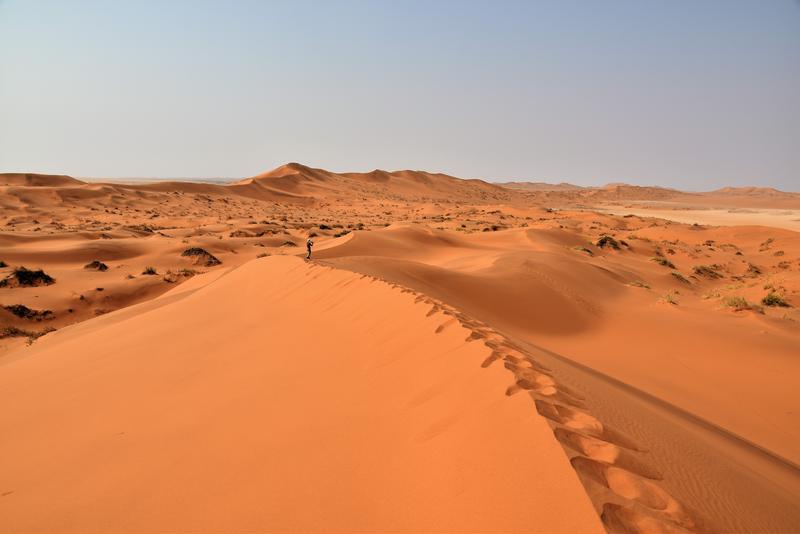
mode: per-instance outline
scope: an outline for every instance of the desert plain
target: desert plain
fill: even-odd
[[[730,188],[702,193],[616,184],[594,188],[524,182],[500,184],[419,171],[336,173],[292,163],[251,178],[229,182],[82,180],[64,175],[0,174],[0,532],[668,532],[797,532],[800,523],[800,194],[764,188]],[[314,241],[312,260],[305,260],[307,238]]]

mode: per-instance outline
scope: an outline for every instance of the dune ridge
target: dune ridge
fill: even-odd
[[[452,310],[428,306],[425,298],[374,280],[285,257],[258,259],[205,281],[202,276],[153,301],[88,321],[43,338],[26,357],[5,362],[0,369],[0,398],[9,409],[0,414],[3,427],[17,429],[0,441],[3,456],[16,461],[5,465],[0,520],[3,530],[80,532],[193,531],[352,531],[469,532],[526,530],[600,532],[599,523],[542,419],[531,417],[531,404],[502,394],[509,381],[506,370],[481,364],[496,353],[469,341],[477,337],[452,318]],[[56,433],[59,449],[51,450],[40,438]],[[174,330],[192,332],[177,339]],[[40,396],[43,387],[53,395]]]

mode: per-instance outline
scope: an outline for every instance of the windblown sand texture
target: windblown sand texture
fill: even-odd
[[[155,181],[146,183],[86,182],[66,176],[0,174],[0,481],[0,532],[794,532],[800,524],[800,227],[800,194],[753,188],[697,193],[615,184],[604,188],[491,183],[417,171],[334,173],[293,163],[232,184]],[[315,240],[313,261],[303,261],[308,236]]]

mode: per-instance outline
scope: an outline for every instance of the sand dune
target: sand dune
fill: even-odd
[[[71,186],[83,184],[81,181],[66,175],[52,175],[29,173],[0,173],[0,185],[9,186],[46,187],[54,187]]]
[[[2,438],[4,462],[0,523],[4,531],[138,532],[177,531],[377,531],[442,532],[601,531],[600,524],[544,421],[535,416],[530,400],[503,395],[512,377],[502,366],[480,367],[492,350],[466,340],[471,332],[410,294],[346,272],[311,266],[293,258],[264,258],[207,280],[195,279],[192,288],[58,332],[0,368],[0,393],[3,405],[19,407],[0,413],[1,427],[15,430]]]
[[[420,171],[337,173],[293,163],[232,184],[178,182],[112,183],[13,174],[0,185],[0,391],[4,406],[0,444],[0,531],[394,531],[671,532],[787,532],[800,522],[800,399],[796,390],[800,349],[800,234],[784,224],[797,194],[742,188],[700,194],[618,184],[592,189],[522,190]],[[315,240],[313,262],[300,262],[308,236]],[[780,221],[764,214],[783,209]]]

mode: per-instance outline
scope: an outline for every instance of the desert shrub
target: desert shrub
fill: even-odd
[[[650,289],[650,286],[646,283],[642,281],[636,280],[628,283],[628,285],[635,287],[645,288],[646,289]]]
[[[219,259],[204,249],[197,247],[192,247],[183,251],[182,256],[195,258],[195,263],[207,266],[214,266],[222,263]]]
[[[651,261],[653,261],[659,264],[659,265],[673,269],[675,269],[675,265],[672,262],[665,258],[661,256],[656,256],[651,259]]]
[[[242,237],[253,237],[255,236],[251,233],[247,231],[239,229],[234,231],[230,232],[229,237],[233,238]]]
[[[99,260],[95,260],[85,265],[84,264],[84,269],[101,271],[103,272],[108,270],[108,266]]]
[[[756,311],[760,311],[758,307],[754,305],[747,301],[744,297],[738,296],[729,296],[724,299],[725,306],[733,309],[736,311],[752,310]]]
[[[191,277],[199,273],[198,271],[191,269],[182,268],[175,271],[168,270],[163,277],[163,281],[170,283],[174,283],[182,278],[186,278]]]
[[[681,273],[677,272],[671,272],[670,274],[680,282],[683,283],[688,284],[690,283],[688,279],[684,277]]]
[[[606,235],[602,237],[597,241],[596,245],[602,248],[607,248],[605,247],[611,248],[615,250],[619,250],[620,246],[619,242],[611,236]]]
[[[143,271],[141,274],[144,275],[156,275],[158,274],[155,268],[151,266],[147,266]]]
[[[329,225],[325,224],[321,224],[317,227],[321,230],[330,230],[332,229]]]
[[[764,305],[774,307],[790,307],[789,303],[781,296],[777,292],[771,291],[762,299],[761,303]]]
[[[12,337],[29,337],[35,334],[34,332],[28,331],[16,327],[10,326],[8,327],[4,327],[0,332],[0,339]]]
[[[670,292],[661,297],[660,301],[673,305],[677,305],[678,301],[675,293]]]
[[[53,312],[50,310],[43,310],[39,311],[31,309],[24,305],[20,304],[14,304],[16,305],[1,306],[5,309],[17,317],[24,319],[32,319],[41,320],[52,316]]]
[[[0,332],[0,339],[11,337],[28,337],[28,345],[40,337],[55,330],[53,327],[48,327],[39,332],[20,329],[12,326],[10,327],[4,327]]]
[[[593,251],[590,249],[584,246],[576,246],[572,249],[578,251],[583,252],[591,256],[593,256]]]
[[[0,268],[4,268],[8,266],[4,261],[0,260]]]
[[[271,255],[267,252],[262,252],[255,257],[257,258],[261,258],[266,257]]]
[[[754,277],[759,275],[763,273],[762,272],[760,268],[753,264],[752,263],[748,263],[748,267],[747,274]]]
[[[0,281],[0,287],[19,286],[29,287],[34,286],[50,285],[55,283],[55,279],[46,274],[43,270],[29,270],[23,266],[15,269],[5,278]]]
[[[292,241],[287,240],[280,246],[293,247],[297,247],[298,245]]]
[[[722,275],[716,271],[716,269],[712,266],[702,265],[698,265],[693,268],[693,272],[695,275],[702,276],[713,279],[722,278]]]

